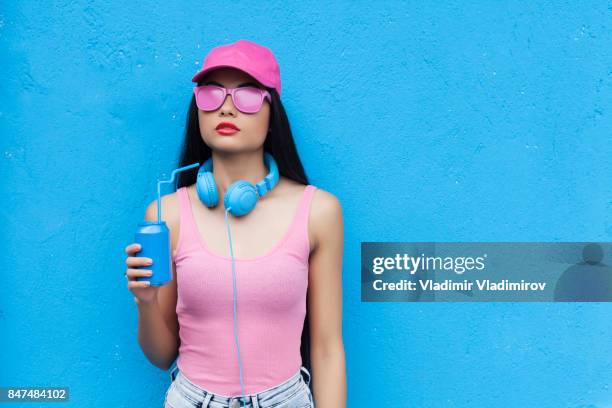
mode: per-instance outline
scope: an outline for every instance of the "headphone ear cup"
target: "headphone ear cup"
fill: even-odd
[[[203,171],[198,173],[197,178],[196,189],[199,197],[202,202],[208,207],[215,207],[218,203],[218,193],[216,185],[214,178],[213,173],[207,171]]]
[[[253,184],[244,180],[238,180],[231,185],[226,192],[224,198],[225,209],[230,208],[230,213],[236,216],[242,216],[248,214],[255,206],[258,199],[257,190]]]

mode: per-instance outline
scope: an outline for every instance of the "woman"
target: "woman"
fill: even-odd
[[[206,199],[195,170],[179,174],[178,191],[161,199],[162,213],[170,231],[173,260],[173,280],[160,288],[135,279],[147,275],[147,258],[134,256],[141,249],[137,243],[126,247],[128,286],[138,306],[138,339],[144,353],[154,365],[168,370],[178,355],[176,367],[171,373],[172,382],[166,393],[165,407],[312,407],[343,407],[346,403],[345,357],[342,336],[342,284],[343,221],[340,203],[334,195],[309,184],[296,150],[289,123],[280,99],[281,92],[280,73],[276,59],[268,48],[246,40],[214,48],[206,57],[202,69],[191,79],[197,83],[189,109],[180,166],[211,160],[218,205],[211,205]],[[278,170],[276,179],[247,215],[229,217],[224,195],[237,179],[259,184],[273,173],[269,155]],[[146,210],[145,220],[156,220],[157,202],[153,201]]]

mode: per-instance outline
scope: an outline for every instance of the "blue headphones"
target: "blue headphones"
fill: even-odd
[[[268,153],[264,151],[264,162],[269,171],[268,175],[261,181],[254,185],[248,181],[242,180],[238,180],[231,184],[224,195],[224,205],[233,216],[242,216],[248,214],[255,206],[258,199],[262,197],[276,186],[279,180],[279,174],[277,165],[273,157]],[[199,169],[197,176],[196,190],[201,201],[209,208],[214,207],[218,204],[219,196],[212,171],[212,158],[209,158]]]
[[[262,197],[276,186],[279,180],[279,174],[277,165],[273,157],[268,153],[264,151],[264,162],[269,171],[268,175],[261,181],[254,185],[246,180],[237,180],[229,186],[224,196],[225,214],[225,221],[227,226],[232,264],[233,293],[234,330],[242,393],[243,408],[246,404],[246,400],[243,376],[243,368],[238,337],[237,322],[237,291],[235,265],[232,240],[228,217],[229,212],[235,216],[242,216],[248,214],[255,206],[258,199]],[[215,207],[218,203],[219,196],[212,170],[212,158],[209,158],[200,168],[197,175],[196,190],[201,201],[208,207]]]

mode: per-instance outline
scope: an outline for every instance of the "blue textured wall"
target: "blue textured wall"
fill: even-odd
[[[444,2],[329,3],[289,4],[285,2],[140,4],[129,2],[8,2],[0,12],[2,67],[0,120],[2,164],[2,234],[0,302],[0,385],[71,386],[71,407],[159,407],[170,378],[147,361],[136,343],[136,308],[124,284],[124,250],[155,191],[156,178],[168,176],[175,166],[192,85],[190,79],[210,47],[243,38],[260,42],[275,51],[281,66],[284,99],[301,156],[312,183],[339,196],[345,218],[344,325],[350,407],[612,407],[612,329],[610,304],[497,303],[481,304],[360,304],[360,241],[608,241],[612,240],[611,111],[612,44],[610,2]]]

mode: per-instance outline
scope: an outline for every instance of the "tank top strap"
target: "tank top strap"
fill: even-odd
[[[187,191],[187,187],[180,187],[177,191],[179,206],[179,235],[177,244],[175,250],[175,257],[180,257],[181,253],[185,250],[187,246],[192,245],[199,242],[199,233],[196,228],[195,220],[194,220],[189,196]]]
[[[309,184],[305,188],[300,203],[297,216],[295,222],[295,228],[294,235],[297,239],[297,243],[301,248],[307,260],[310,251],[310,247],[308,226],[311,204],[317,187]]]
[[[310,207],[316,187],[310,184],[305,187],[302,198],[300,201],[300,204],[297,217],[298,217],[298,222],[308,221],[309,211]]]

